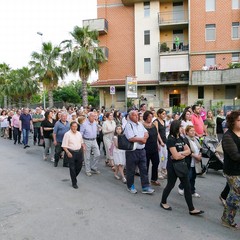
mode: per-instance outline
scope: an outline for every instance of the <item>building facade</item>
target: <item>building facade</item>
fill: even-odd
[[[98,19],[84,20],[83,25],[99,31],[99,44],[106,56],[106,62],[100,64],[99,75],[99,80],[91,85],[100,89],[100,104],[109,108],[113,105],[116,109],[125,109],[125,82],[126,76],[136,76],[138,83],[138,98],[133,101],[137,105],[143,102],[147,103],[148,107],[163,107],[167,109],[174,106],[192,105],[198,100],[203,100],[205,107],[213,106],[220,102],[226,105],[238,104],[240,96],[240,68],[229,69],[229,64],[233,62],[239,62],[240,52],[240,0],[205,0],[201,1],[193,0],[154,0],[150,1],[132,0],[98,0]],[[115,86],[116,92],[112,97],[110,94],[110,86]]]

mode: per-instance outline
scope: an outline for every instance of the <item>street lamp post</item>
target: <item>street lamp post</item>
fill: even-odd
[[[46,108],[46,101],[44,87],[43,88],[43,99],[44,111]],[[43,34],[42,32],[37,32],[37,34],[41,36],[41,44],[43,44],[43,36],[42,38]]]

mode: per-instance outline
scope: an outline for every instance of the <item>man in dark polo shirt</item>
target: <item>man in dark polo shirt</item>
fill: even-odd
[[[67,120],[67,113],[63,112],[59,121],[57,121],[54,127],[53,136],[54,143],[55,147],[55,154],[54,158],[55,158],[54,166],[57,167],[59,162],[60,156],[63,150],[62,145],[63,138],[65,133],[70,130],[70,124]],[[65,154],[64,156],[63,163],[63,167],[68,167],[69,165],[67,161]]]
[[[32,118],[30,114],[29,113],[29,109],[24,107],[23,112],[20,116],[19,121],[19,130],[22,131],[23,139],[24,149],[31,146],[28,145],[28,139],[30,130],[34,129],[33,128]]]

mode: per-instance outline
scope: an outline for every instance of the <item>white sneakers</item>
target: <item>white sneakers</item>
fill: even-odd
[[[183,190],[178,187],[178,192],[182,197],[184,194],[184,188]]]

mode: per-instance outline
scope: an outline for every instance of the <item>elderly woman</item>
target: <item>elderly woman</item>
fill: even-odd
[[[223,136],[222,140],[222,144],[224,155],[224,165],[223,169],[228,183],[230,188],[230,191],[226,200],[226,204],[223,211],[222,222],[223,226],[235,229],[240,229],[240,223],[236,224],[234,221],[235,216],[240,206],[240,110],[236,111],[232,111],[227,117],[228,130],[226,132]]]
[[[113,167],[114,167],[113,156],[111,155],[109,150],[112,144],[113,140],[114,132],[115,132],[116,124],[114,120],[113,119],[113,113],[108,113],[110,112],[106,113],[106,122],[105,120],[102,126],[102,129],[104,145],[106,150],[106,156],[107,160],[105,161],[108,166]]]

